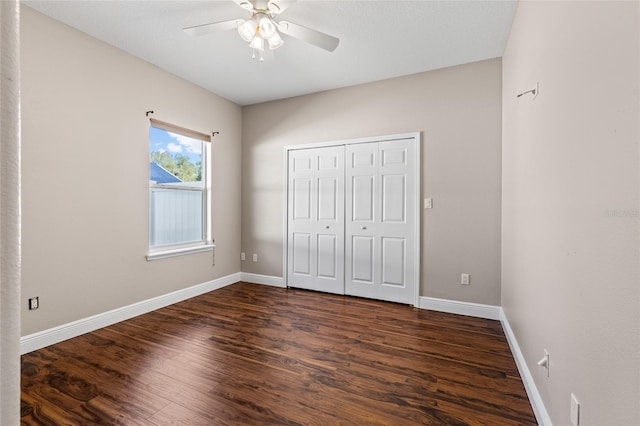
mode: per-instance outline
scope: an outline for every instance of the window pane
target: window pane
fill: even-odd
[[[149,132],[149,142],[150,224],[149,241],[150,247],[165,246],[204,241],[206,233],[204,217],[205,193],[203,150],[203,141],[151,126]]]
[[[149,135],[150,173],[150,182],[158,184],[168,184],[182,186],[203,188],[203,141],[170,132],[150,126]]]
[[[150,188],[150,246],[157,246],[195,242],[204,240],[203,219],[203,210],[204,192],[199,190],[186,190]]]

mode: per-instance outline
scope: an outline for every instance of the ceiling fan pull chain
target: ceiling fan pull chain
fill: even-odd
[[[262,52],[260,52],[259,57],[259,62],[262,63],[264,62],[264,57]],[[252,54],[252,59],[255,60],[257,56],[256,55],[256,50],[258,49],[252,49],[253,53]]]

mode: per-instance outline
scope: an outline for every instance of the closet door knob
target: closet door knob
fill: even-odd
[[[328,229],[331,227],[328,225],[326,225],[325,228]]]
[[[366,226],[362,226],[361,228],[362,230],[366,230],[368,228]]]

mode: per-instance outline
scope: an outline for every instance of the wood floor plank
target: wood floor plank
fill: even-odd
[[[218,425],[286,424],[453,425],[535,425],[535,418],[507,342],[499,322],[417,309],[408,306],[350,297],[242,283],[238,283],[22,356],[22,424]]]
[[[211,419],[203,417],[194,412],[190,409],[177,404],[173,403],[158,412],[150,418],[150,421],[157,426],[172,426],[176,425],[193,426],[210,426],[212,422]]]
[[[21,399],[21,425],[45,425],[49,426],[64,425],[77,425],[86,424],[87,420],[68,410],[69,406],[59,407],[45,398],[41,397],[37,392],[37,388],[31,388],[29,393],[22,392]]]

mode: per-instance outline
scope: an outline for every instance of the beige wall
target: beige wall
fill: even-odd
[[[575,393],[581,403],[581,425],[640,425],[640,402],[639,148],[639,15],[639,2],[520,2],[503,60],[503,220],[502,305],[554,424],[569,425],[570,393]],[[547,348],[551,359],[550,378],[535,364]],[[517,100],[515,94],[533,87],[539,80],[541,93],[534,101],[528,94]]]
[[[40,296],[39,310],[22,312],[22,336],[240,271],[240,197],[241,109],[234,104],[23,6],[21,26],[22,33],[23,231],[23,298]],[[145,116],[146,110],[155,110],[154,117],[202,132],[219,131],[213,142],[214,235],[217,243],[216,266],[212,266],[211,253],[196,254],[151,262],[144,260],[148,242],[148,121]]]
[[[638,79],[640,8],[637,2],[520,2],[504,60],[496,59],[338,90],[241,108],[234,104],[29,9],[22,7],[23,259],[22,297],[40,296],[41,308],[30,313],[23,306],[21,334],[25,335],[240,271],[282,277],[284,146],[416,131],[423,131],[423,197],[433,197],[435,209],[423,211],[421,295],[497,305],[501,302],[555,424],[568,424],[569,394],[574,391],[582,403],[582,424],[640,424],[640,379],[639,200],[640,178]],[[214,235],[218,246],[215,268],[208,253],[151,262],[143,259],[147,248],[147,121],[143,113],[153,108],[156,118],[205,132],[220,131],[213,144]],[[551,377],[547,379],[535,365],[545,347],[551,354]],[[542,93],[534,100],[514,95],[532,87],[539,80]],[[471,273],[471,287],[459,285],[460,272]],[[240,265],[237,256],[242,247],[249,259]],[[260,254],[258,263],[250,262],[252,252]]]
[[[419,131],[423,132],[423,195],[434,199],[434,209],[423,211],[422,250],[422,284],[421,295],[496,305],[500,304],[500,198],[501,118],[501,60],[496,59],[358,86],[250,106],[243,108],[243,187],[242,248],[248,255],[241,268],[246,272],[282,277],[284,160],[283,147],[291,145]],[[471,273],[471,286],[460,286],[460,276],[462,272]],[[259,254],[259,263],[251,262],[251,253]]]

